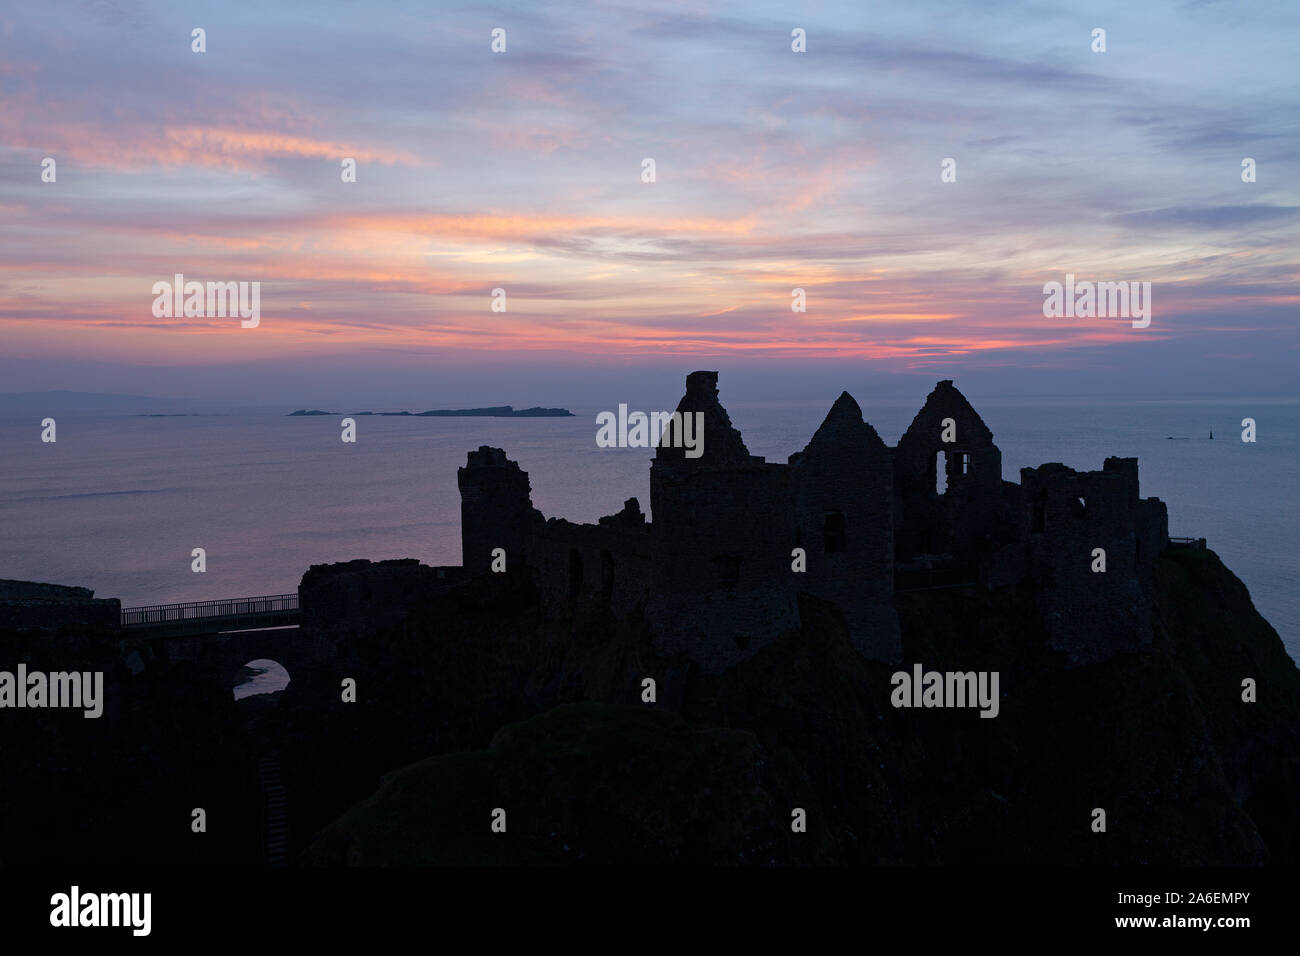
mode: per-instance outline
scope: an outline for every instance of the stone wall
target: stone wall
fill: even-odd
[[[1140,582],[1135,514],[1138,507],[1135,460],[1111,459],[1116,464],[1102,471],[1078,472],[1057,462],[1021,471],[1028,569],[1052,646],[1066,653],[1068,666],[1089,664],[1151,643],[1150,601]],[[1104,551],[1105,571],[1093,570],[1101,558],[1096,549]]]
[[[1139,575],[1145,586],[1149,583],[1156,557],[1169,544],[1167,507],[1159,498],[1141,499],[1137,458],[1107,457],[1103,465],[1103,472],[1122,475],[1125,483],[1127,504],[1136,539],[1136,561]]]
[[[791,553],[796,537],[789,466],[766,463],[759,459],[737,465],[666,465],[657,459],[651,469],[653,590],[647,615],[655,630],[656,647],[669,654],[684,654],[710,670],[721,670],[750,656],[782,634],[799,627],[796,576],[791,570]]]
[[[651,557],[649,528],[635,498],[629,499],[623,511],[594,525],[551,519],[533,528],[524,541],[524,560],[548,611],[556,612],[593,602],[607,602],[616,614],[625,615],[644,607],[651,585]]]
[[[303,630],[322,640],[343,640],[369,636],[404,619],[414,603],[425,600],[462,578],[462,569],[425,566],[412,558],[376,562],[364,560],[310,566],[298,587]]]

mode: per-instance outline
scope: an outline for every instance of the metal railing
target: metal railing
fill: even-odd
[[[123,626],[138,626],[258,616],[299,610],[298,593],[286,594],[125,608],[121,612],[121,622]]]

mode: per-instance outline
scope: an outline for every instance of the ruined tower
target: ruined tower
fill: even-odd
[[[1139,499],[1137,459],[1108,458],[1102,471],[1078,472],[1057,462],[1020,470],[1027,568],[1052,646],[1066,654],[1067,667],[1093,663],[1120,653],[1135,650],[1151,641],[1149,581],[1153,559],[1167,543],[1166,507],[1157,499]]]
[[[462,564],[470,574],[486,573],[490,567],[492,549],[505,549],[508,567],[523,560],[525,534],[540,516],[532,507],[528,475],[516,463],[508,459],[502,449],[483,446],[469,453],[467,465],[458,469],[457,479],[461,497],[462,541]]]
[[[719,670],[752,655],[783,632],[799,627],[798,604],[789,560],[795,537],[788,468],[751,455],[718,399],[717,371],[695,371],[688,376],[686,392],[676,408],[679,414],[702,414],[704,451],[697,459],[687,456],[671,424],[662,437],[651,468],[651,530],[653,587],[646,614],[665,653],[685,653],[709,670]]]

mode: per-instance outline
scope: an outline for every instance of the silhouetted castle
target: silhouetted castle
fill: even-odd
[[[464,570],[488,573],[495,549],[503,549],[509,569],[524,568],[549,609],[559,612],[602,601],[618,614],[645,613],[660,651],[686,656],[711,672],[725,669],[799,626],[799,594],[821,598],[839,608],[855,647],[868,658],[893,663],[902,657],[895,588],[975,582],[989,589],[1030,585],[1053,643],[1073,666],[1095,662],[1151,642],[1150,581],[1154,559],[1168,543],[1167,510],[1159,498],[1140,499],[1136,458],[1107,458],[1102,471],[1080,472],[1055,463],[1021,471],[1021,484],[1002,480],[1000,453],[987,426],[951,381],[940,381],[894,449],[885,445],[849,393],[842,393],[806,447],[781,465],[750,454],[718,398],[716,371],[691,372],[677,412],[704,414],[704,454],[692,459],[667,430],[651,465],[651,523],[635,498],[594,526],[545,517],[532,506],[528,475],[499,448],[479,447],[459,471]],[[942,493],[935,485],[939,466],[947,479]]]

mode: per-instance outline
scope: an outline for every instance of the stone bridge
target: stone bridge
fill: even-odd
[[[291,678],[300,677],[320,662],[316,644],[300,626],[302,618],[298,594],[294,593],[121,609],[121,625],[129,636],[149,641],[158,655],[169,662],[191,661],[232,686],[239,668],[252,659],[272,659],[286,668]]]

